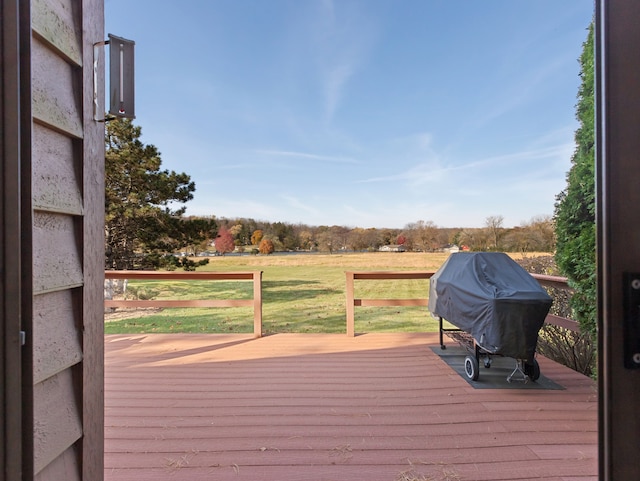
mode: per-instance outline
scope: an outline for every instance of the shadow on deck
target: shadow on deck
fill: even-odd
[[[545,358],[539,357],[542,374],[565,389],[474,389],[430,348],[438,345],[438,333],[379,333],[348,337],[343,334],[281,334],[255,339],[250,335],[110,335],[105,337],[105,481],[197,480],[352,480],[356,481],[481,480],[597,481],[597,396],[595,382]]]

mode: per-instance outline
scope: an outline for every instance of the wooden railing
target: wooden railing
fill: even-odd
[[[105,271],[105,279],[177,280],[253,280],[253,299],[177,300],[105,300],[104,307],[164,307],[168,308],[179,307],[254,307],[254,337],[262,337],[262,271],[234,272],[176,272],[154,271]],[[428,290],[425,290],[425,297],[417,298],[387,299],[359,299],[354,297],[354,280],[395,280],[430,279],[435,272],[417,271],[367,271],[361,272],[347,271],[346,276],[346,325],[347,335],[351,337],[355,336],[355,306],[428,306]],[[546,286],[569,290],[567,279],[563,277],[532,274],[542,286]],[[571,319],[549,314],[545,320],[545,323],[561,326],[574,331],[579,331],[578,323]]]
[[[355,299],[354,294],[354,280],[392,280],[415,279],[430,279],[435,272],[409,271],[395,271],[359,272],[347,271],[346,276],[346,325],[347,335],[351,337],[355,336],[355,306],[428,306],[428,289],[425,297],[406,299]],[[531,275],[544,287],[553,287],[566,290],[571,290],[567,283],[567,279],[563,277],[535,274]],[[578,333],[579,329],[578,321],[550,314],[545,318],[545,323],[560,326]]]
[[[551,287],[572,292],[574,290],[569,287],[568,282],[566,277],[554,276],[538,274],[530,274],[544,287]],[[575,320],[551,314],[548,314],[545,320],[545,323],[560,326],[575,332],[580,332],[579,323]]]
[[[348,271],[346,273],[346,323],[347,335],[351,337],[355,336],[355,306],[428,306],[428,297],[420,298],[386,299],[358,299],[354,298],[354,280],[395,280],[418,279],[428,279],[435,273],[431,272],[405,271],[359,272]],[[424,291],[428,294],[428,290]]]
[[[105,300],[104,307],[164,307],[168,308],[181,307],[253,307],[254,315],[254,337],[262,337],[262,271],[234,272],[178,272],[156,271],[105,271],[105,279],[117,279],[164,280],[209,280],[213,281],[228,280],[253,280],[253,299],[220,299],[198,300]]]

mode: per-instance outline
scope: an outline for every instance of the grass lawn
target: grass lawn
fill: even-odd
[[[230,256],[214,257],[199,271],[263,271],[263,333],[346,333],[345,271],[409,270],[424,271],[436,271],[448,257],[446,253],[359,253],[353,254],[279,255],[263,256]],[[105,314],[105,333],[166,333],[177,332],[200,333],[253,333],[253,309],[243,308],[181,308],[129,313]],[[252,282],[245,281],[129,281],[129,288],[152,295],[154,299],[252,299]],[[424,307],[357,307],[355,311],[355,331],[360,332],[407,331],[412,332],[437,331],[437,322]],[[415,298],[428,297],[429,280],[365,281],[356,280],[355,285],[355,298]]]

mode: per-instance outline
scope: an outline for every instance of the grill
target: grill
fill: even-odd
[[[430,280],[429,311],[440,320],[440,348],[446,349],[443,336],[445,334],[466,348],[471,353],[465,359],[465,372],[468,378],[474,381],[478,380],[480,361],[488,369],[491,365],[491,356],[497,355],[511,357],[516,360],[516,367],[506,380],[536,381],[540,375],[540,369],[535,357],[538,335],[551,306],[552,299],[534,278],[519,265],[504,253],[453,253]],[[443,320],[447,321],[456,328],[444,328]]]

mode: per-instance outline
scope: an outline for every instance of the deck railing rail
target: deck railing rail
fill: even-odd
[[[355,336],[355,306],[422,306],[426,307],[428,304],[428,297],[420,298],[384,299],[364,299],[354,298],[354,280],[398,280],[421,279],[429,279],[435,272],[413,271],[366,271],[362,272],[346,271],[346,325],[347,335],[351,337]]]
[[[568,285],[568,281],[566,277],[554,276],[538,274],[530,274],[544,287],[550,287],[571,292],[574,290]],[[545,320],[545,324],[557,325],[575,332],[580,332],[579,324],[576,320],[551,314],[548,314]]]
[[[209,280],[213,281],[228,280],[251,280],[253,284],[253,299],[165,300],[156,300],[106,299],[104,303],[106,308],[119,307],[131,308],[158,307],[172,308],[179,307],[253,307],[254,315],[254,337],[262,337],[262,271],[230,272],[182,272],[122,270],[118,271],[105,271],[105,280],[116,279],[128,280],[132,279],[151,280]],[[355,280],[397,280],[430,279],[435,272],[421,271],[346,271],[346,334],[351,337],[355,336],[355,306],[428,306],[428,296],[418,298],[384,299],[361,299],[354,296]],[[551,287],[571,291],[565,277],[531,274],[544,287]],[[560,326],[578,332],[579,328],[577,321],[549,313],[544,323]]]
[[[128,299],[116,300],[106,299],[104,303],[106,308],[115,307],[164,307],[168,308],[181,307],[253,307],[254,316],[254,337],[262,337],[262,271],[230,272],[179,272],[157,271],[138,271],[124,270],[114,271],[105,271],[105,280],[114,279],[129,280],[133,279],[148,280],[209,280],[213,281],[232,280],[242,281],[251,280],[253,284],[253,299],[224,299],[190,300],[181,299],[169,300],[132,300]]]
[[[355,336],[355,307],[360,306],[428,306],[428,295],[420,298],[386,299],[362,299],[354,297],[354,280],[392,280],[425,279],[431,278],[435,272],[419,271],[346,271],[346,327],[347,335],[351,337]],[[571,290],[565,277],[536,274],[531,275],[544,287],[552,287],[564,290]],[[579,328],[577,321],[567,318],[551,314],[545,318],[545,323],[560,326],[570,330],[578,332]]]

